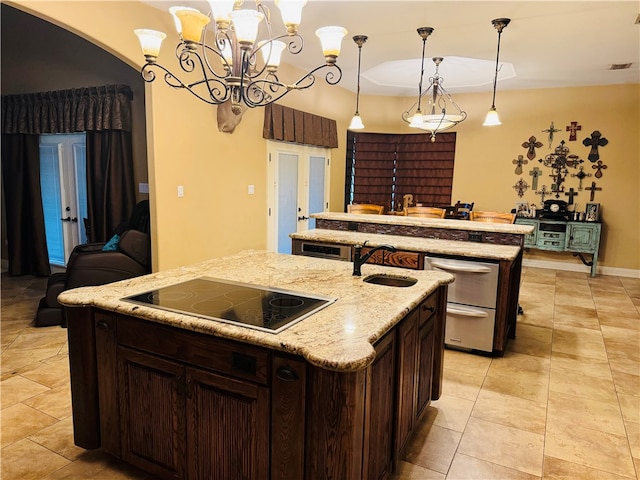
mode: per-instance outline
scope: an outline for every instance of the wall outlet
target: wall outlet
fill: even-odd
[[[248,193],[249,195],[253,195],[255,192],[255,186],[251,184],[252,185],[248,185]]]
[[[178,185],[180,186],[177,186],[177,196],[180,198],[184,197],[184,187],[182,185]]]

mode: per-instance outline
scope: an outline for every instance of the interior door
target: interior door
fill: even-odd
[[[330,156],[329,149],[278,142],[269,142],[268,193],[269,217],[268,226],[268,250],[291,254],[291,233],[315,228],[315,220],[310,218],[310,214],[322,212],[328,209],[328,186]]]
[[[59,134],[41,135],[40,140],[40,168],[41,190],[45,222],[45,231],[50,264],[64,266],[75,245],[87,242],[86,228],[83,219],[87,217],[86,169],[86,153],[85,134]]]

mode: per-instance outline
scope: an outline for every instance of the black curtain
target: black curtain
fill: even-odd
[[[51,274],[44,228],[44,217],[40,191],[39,142],[39,135],[5,134],[2,138],[1,146],[2,160],[2,171],[4,190],[9,262],[8,269],[9,275],[20,275],[31,273],[38,275],[47,275]]]
[[[39,158],[39,134],[87,132],[87,168],[88,212],[93,242],[106,241],[118,225],[128,219],[135,205],[135,187],[133,173],[131,132],[131,103],[133,96],[130,86],[108,85],[50,92],[2,96],[2,158],[10,274],[15,275],[31,274],[46,275],[50,273],[46,243],[38,239],[45,239],[44,220],[40,189]],[[26,262],[21,256],[28,243],[33,243],[30,254],[34,258]],[[22,170],[30,173],[17,176]],[[41,267],[45,258],[46,268]],[[23,148],[15,145],[31,145]]]

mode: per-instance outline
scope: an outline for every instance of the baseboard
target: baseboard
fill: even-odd
[[[523,266],[528,267],[559,270],[566,271],[588,273],[591,271],[590,267],[578,264],[574,264],[563,262],[558,262],[546,260],[533,260],[523,259]],[[640,270],[620,268],[615,267],[597,266],[596,271],[597,274],[635,278],[640,278]]]

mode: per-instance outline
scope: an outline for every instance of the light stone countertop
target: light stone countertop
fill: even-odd
[[[375,352],[372,345],[439,286],[453,282],[454,276],[443,272],[396,269],[392,272],[386,267],[367,264],[362,267],[363,277],[352,277],[353,263],[260,251],[244,251],[232,256],[209,260],[192,265],[125,280],[101,286],[79,288],[63,292],[57,299],[65,306],[94,307],[185,329],[248,343],[298,355],[315,365],[331,370],[352,371],[364,368],[374,360]],[[337,298],[337,301],[277,334],[176,313],[126,302],[122,298],[197,278],[204,276]],[[419,281],[411,287],[390,287],[366,283],[361,280],[366,276],[375,273],[390,274],[415,277]]]
[[[314,229],[307,231],[289,234],[292,239],[334,243],[346,245],[361,245],[367,240],[367,246],[374,247],[384,244],[388,244],[400,250],[438,254],[453,255],[465,257],[498,260],[514,260],[520,252],[520,247],[485,243],[468,242],[464,241],[432,239],[394,235],[362,233],[358,232],[323,229]]]
[[[467,220],[445,219],[436,219],[416,217],[410,217],[402,215],[383,215],[357,214],[334,212],[319,213],[311,214],[310,217],[318,219],[340,221],[346,221],[392,225],[414,226],[423,227],[461,230],[518,234],[526,235],[532,233],[534,229],[532,225],[514,224],[506,224],[482,222],[471,222]]]

